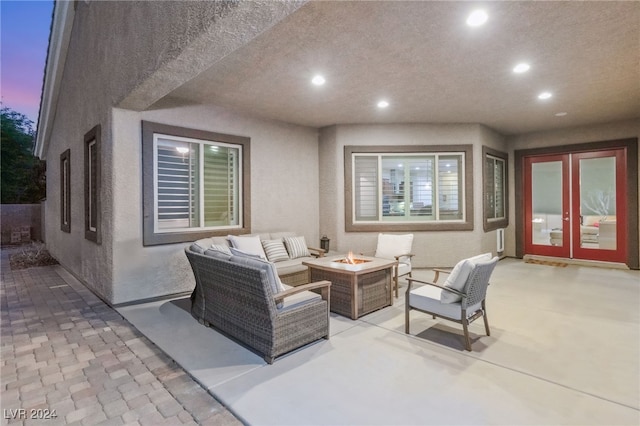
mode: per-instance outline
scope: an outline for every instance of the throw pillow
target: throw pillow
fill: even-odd
[[[197,240],[191,244],[190,249],[192,251],[202,254],[212,246],[213,242],[214,241],[210,238],[206,238],[198,240]]]
[[[233,247],[244,252],[260,256],[263,260],[267,258],[261,243],[259,236],[237,236],[229,235],[228,238],[231,243],[232,247]]]
[[[212,250],[224,253],[225,254],[231,255],[230,247],[226,245],[214,244],[210,247],[210,250]]]
[[[228,260],[232,257],[230,252],[226,253],[218,250],[211,249],[204,251],[204,255],[212,257],[217,259],[224,260]]]
[[[307,257],[312,256],[308,250],[304,235],[295,237],[284,237],[284,242],[290,258],[294,259],[302,257]]]
[[[267,257],[270,262],[276,262],[280,261],[289,260],[289,256],[287,251],[284,245],[282,240],[262,240],[262,245]]]
[[[246,252],[235,248],[234,247],[230,247],[229,249],[231,254],[235,256],[239,256],[252,258],[254,259],[265,260],[260,257],[260,255],[249,253]]]
[[[411,253],[413,238],[413,234],[403,234],[399,235],[393,234],[386,234],[380,233],[378,236],[378,241],[375,256],[376,257],[387,259],[394,259],[394,256]]]
[[[475,256],[458,262],[445,281],[444,286],[460,291],[463,291],[467,280],[476,263],[491,260],[491,253],[486,253],[484,254]],[[440,301],[443,303],[455,303],[460,301],[461,297],[453,293],[442,290]]]

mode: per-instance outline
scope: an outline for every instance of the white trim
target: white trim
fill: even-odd
[[[177,232],[187,232],[197,230],[231,230],[243,228],[243,216],[237,211],[238,219],[238,224],[225,226],[204,226],[205,209],[204,204],[204,184],[198,185],[199,208],[198,211],[198,226],[163,227],[159,227],[158,213],[159,209],[158,204],[158,147],[162,145],[166,147],[179,147],[181,143],[198,145],[198,175],[201,180],[204,175],[204,153],[205,147],[212,146],[229,148],[238,151],[238,179],[241,183],[238,187],[238,205],[242,208],[242,201],[243,197],[242,190],[242,178],[243,146],[239,144],[226,143],[213,140],[200,139],[169,135],[158,133],[153,133],[153,192],[154,214],[153,226],[155,234],[159,234]],[[188,181],[191,182],[190,176]]]
[[[445,224],[449,223],[452,224],[463,223],[467,220],[466,215],[466,187],[465,183],[466,171],[466,153],[462,151],[450,151],[441,152],[437,151],[431,152],[426,151],[424,152],[404,152],[400,153],[392,152],[355,152],[351,154],[352,209],[351,213],[352,217],[352,223],[359,225],[385,225],[406,224],[423,224],[428,223]],[[382,159],[385,157],[429,157],[433,158],[434,175],[434,179],[432,191],[433,197],[433,214],[429,216],[424,216],[432,219],[416,219],[415,216],[405,216],[388,219],[383,216],[383,205],[380,197],[382,193]],[[357,204],[355,186],[356,180],[356,157],[375,157],[377,160],[378,174],[377,184],[378,198],[378,220],[357,220],[356,215],[356,206]],[[462,215],[462,219],[440,219],[440,210],[439,212],[440,200],[439,176],[438,167],[440,158],[444,156],[455,156],[460,158],[460,170],[458,171],[459,179],[462,179],[461,192],[458,197],[458,207]],[[407,169],[403,169],[403,173],[407,174],[411,172]]]
[[[55,1],[52,26],[47,54],[47,59],[39,113],[34,154],[41,159],[46,159],[50,131],[52,127],[59,95],[61,82],[64,70],[75,13],[73,1]]]
[[[493,166],[495,171],[495,162],[500,160],[503,164],[501,180],[502,178],[502,204],[501,208],[504,216],[496,217],[495,216],[497,209],[497,204],[494,200],[494,216],[490,218],[485,216],[485,220],[490,223],[505,220],[506,218],[505,214],[507,209],[506,197],[506,181],[507,161],[503,158],[495,156],[487,153],[483,160],[485,163],[487,158],[493,160]],[[494,188],[494,199],[497,199],[495,191],[495,182],[496,176],[494,172],[494,179],[492,183],[492,188]],[[482,165],[486,167],[486,164]]]

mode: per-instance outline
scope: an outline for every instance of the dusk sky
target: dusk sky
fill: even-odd
[[[0,0],[0,72],[0,89],[2,105],[27,116],[33,123],[34,131],[37,124],[47,50],[53,7],[53,0],[20,0],[16,1]]]

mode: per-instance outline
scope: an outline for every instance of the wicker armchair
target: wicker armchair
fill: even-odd
[[[191,313],[198,321],[207,326],[211,326],[242,343],[262,355],[267,363],[271,364],[276,357],[322,338],[329,339],[329,313],[330,281],[322,281],[303,285],[283,291],[274,292],[272,279],[267,271],[261,267],[258,260],[251,260],[240,263],[234,261],[235,257],[222,254],[199,254],[185,247],[185,252],[194,273],[196,285],[191,297],[192,303]],[[296,299],[294,295],[309,294],[308,290],[318,290],[322,295],[309,298]],[[287,299],[294,299],[292,303],[287,303]]]
[[[412,309],[432,315],[434,319],[439,317],[462,324],[465,342],[465,349],[471,352],[471,346],[468,329],[469,324],[479,317],[483,316],[486,334],[490,336],[490,331],[486,311],[485,299],[490,277],[499,258],[495,257],[493,259],[474,262],[471,258],[458,263],[462,266],[462,272],[457,274],[462,280],[461,291],[447,285],[449,281],[444,285],[437,284],[438,277],[441,272],[454,274],[453,271],[449,272],[441,270],[436,270],[436,275],[433,282],[422,281],[411,278],[407,279],[409,283],[405,298],[405,333],[409,334],[409,314]],[[451,295],[457,296],[460,300],[451,302],[442,297],[442,292],[447,292]],[[417,288],[413,287],[413,283],[426,284]],[[465,267],[469,269],[463,278]]]

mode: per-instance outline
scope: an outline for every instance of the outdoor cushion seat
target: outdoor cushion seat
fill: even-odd
[[[399,295],[399,277],[407,275],[411,278],[412,272],[411,258],[415,255],[411,253],[414,234],[387,234],[381,233],[378,235],[377,246],[374,255],[374,257],[392,260],[396,260],[396,264],[393,271],[393,280],[396,299]]]
[[[462,320],[462,313],[459,305],[455,303],[445,303],[441,302],[441,292],[447,291],[436,287],[426,285],[412,290],[409,295],[410,301],[410,305],[414,308],[422,311],[431,312],[438,311],[444,316],[458,320]],[[467,316],[469,317],[479,309],[481,308],[481,302],[479,302],[467,308]]]
[[[460,261],[452,271],[437,270],[433,282],[424,281],[411,278],[407,279],[409,283],[405,298],[405,333],[410,334],[410,311],[415,310],[432,315],[434,319],[438,317],[463,324],[464,344],[466,350],[471,351],[471,345],[468,328],[469,324],[479,317],[483,317],[486,334],[490,336],[490,331],[486,311],[486,292],[490,277],[498,261],[497,257],[490,258],[490,254],[488,253]],[[450,274],[444,286],[437,283],[440,272]],[[425,285],[416,288],[413,283]],[[442,297],[446,294],[454,297]]]
[[[229,255],[217,250],[208,250],[202,254],[185,247],[185,253],[193,270],[196,285],[191,297],[191,314],[202,324],[213,327],[259,353],[270,364],[279,356],[322,338],[329,339],[329,321],[330,281],[310,283],[293,288],[281,284],[272,263],[249,255]],[[310,292],[317,290],[321,295]]]
[[[292,259],[288,260],[282,261],[274,263],[278,272],[278,275],[286,275],[294,273],[303,271],[307,271],[308,267],[304,265],[302,265],[300,259]],[[312,257],[302,258],[308,260],[315,259]]]
[[[240,247],[234,247],[250,254],[256,254],[263,258],[274,262],[278,275],[283,283],[295,286],[308,283],[310,278],[307,266],[301,264],[305,261],[324,256],[324,250],[319,248],[307,247],[305,251],[310,256],[282,259],[281,254],[277,260],[268,259],[265,252],[261,246],[259,250],[252,251],[251,248],[257,248],[254,239],[264,242],[276,241],[278,240],[283,242],[283,249],[285,246],[285,239],[293,239],[304,242],[304,237],[297,236],[294,232],[286,231],[279,231],[277,232],[265,233],[245,234],[233,237],[234,241],[239,241],[244,250]],[[196,240],[190,246],[191,250],[198,253],[203,253],[214,246],[223,247],[232,247],[230,239],[232,236],[215,236]],[[246,242],[241,239],[245,237],[250,237]]]
[[[310,302],[319,301],[321,300],[321,295],[317,293],[310,291],[302,291],[302,292],[294,294],[284,300],[282,306],[278,308],[280,312],[285,312],[289,310],[294,310]],[[283,287],[285,291],[295,288],[295,287],[284,284],[283,283]]]

